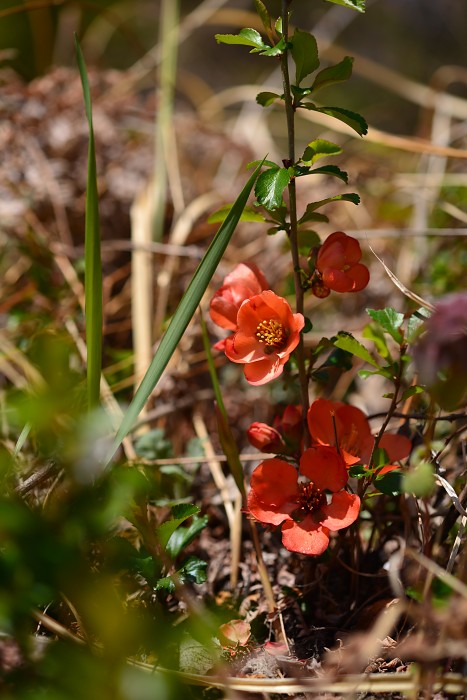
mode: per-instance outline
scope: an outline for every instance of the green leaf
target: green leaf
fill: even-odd
[[[388,332],[395,341],[400,344],[403,340],[403,335],[399,330],[404,320],[404,315],[396,311],[393,308],[389,307],[381,310],[376,310],[368,309],[366,310],[369,316],[387,332]]]
[[[362,13],[365,12],[365,0],[326,0],[329,2],[347,7],[358,11]]]
[[[377,375],[382,376],[392,381],[393,379],[393,374],[388,367],[382,367],[375,371],[365,370],[359,370],[358,374],[361,378],[365,379],[369,377],[369,376],[373,376]]]
[[[256,11],[260,18],[265,29],[268,34],[268,36],[271,31],[272,27],[272,23],[271,18],[267,9],[262,0],[255,0],[255,7]]]
[[[200,508],[194,505],[188,504],[181,504],[173,507],[171,512],[172,516],[171,518],[160,525],[156,530],[159,542],[164,549],[166,547],[172,535],[179,526],[188,518],[199,513]]]
[[[360,135],[365,135],[368,130],[368,126],[364,118],[357,113],[337,107],[318,107],[312,103],[304,103],[302,106],[308,110],[315,111],[326,114],[339,120],[345,123]]]
[[[425,391],[424,387],[423,387],[419,385],[413,385],[409,387],[402,393],[401,400],[402,402],[406,400],[412,396],[422,393]]]
[[[388,347],[386,338],[380,326],[373,324],[368,324],[363,330],[362,334],[364,338],[371,340],[375,344],[376,350],[381,357],[386,361],[393,361]]]
[[[353,58],[347,56],[342,61],[335,65],[325,68],[317,74],[310,90],[314,93],[321,89],[330,85],[346,81],[351,78],[352,72]]]
[[[373,358],[365,346],[355,339],[351,334],[343,332],[339,332],[337,338],[333,338],[332,341],[335,347],[339,348],[346,351],[372,365],[380,370],[379,366]]]
[[[309,33],[296,29],[290,40],[291,46],[290,52],[296,67],[296,76],[295,81],[298,86],[305,77],[315,71],[320,66],[316,38]]]
[[[304,214],[298,221],[299,225],[309,221],[313,220],[313,213],[317,209],[331,202],[336,201],[348,201],[353,203],[357,206],[360,202],[360,198],[357,194],[353,193],[345,193],[314,202],[308,204]]]
[[[367,468],[363,465],[354,465],[349,468],[348,472],[350,477],[355,478],[361,478],[367,476],[368,476],[368,472]]]
[[[262,159],[264,160],[257,160],[247,163],[246,168],[249,169],[258,167],[261,163],[261,166],[266,166],[274,168],[278,168],[280,167],[276,162],[265,159]]]
[[[318,234],[314,231],[310,230],[306,230],[300,229],[297,234],[298,251],[302,254],[307,255],[312,248],[320,244],[320,238]]]
[[[85,235],[85,308],[86,330],[87,364],[87,384],[88,410],[98,407],[100,399],[100,387],[102,364],[102,336],[103,320],[102,273],[99,210],[99,201],[97,183],[97,176],[90,90],[84,58],[76,34],[74,36],[77,59],[82,85],[85,107],[89,130],[87,183],[86,194]]]
[[[407,330],[406,335],[408,343],[413,343],[417,339],[424,324],[427,318],[431,316],[431,312],[425,308],[421,307],[409,317],[407,324]]]
[[[217,43],[222,43],[232,45],[246,45],[254,48],[251,52],[259,51],[270,48],[269,45],[265,44],[259,32],[250,28],[245,28],[240,31],[238,35],[228,34],[216,34],[215,37]]]
[[[272,104],[275,100],[279,99],[283,99],[281,95],[273,92],[264,91],[257,94],[256,98],[256,102],[262,106],[266,107]]]
[[[290,175],[288,169],[275,167],[267,170],[260,174],[257,180],[255,188],[255,193],[258,203],[268,209],[276,209],[281,207],[283,203],[283,192],[290,182]]]
[[[241,215],[239,220],[249,222],[262,222],[266,221],[265,217],[255,209],[249,206],[246,206]],[[232,208],[232,205],[225,205],[209,216],[208,223],[223,223]]]
[[[157,590],[164,590],[168,593],[172,593],[176,590],[175,580],[177,579],[179,583],[183,584],[188,581],[199,584],[205,582],[207,577],[206,571],[208,563],[194,556],[189,557],[181,568],[177,570],[176,575],[172,576],[169,576],[158,579],[154,587]]]
[[[375,486],[383,493],[390,496],[394,496],[398,495],[403,492],[402,481],[402,473],[394,470],[376,478],[375,482]]]
[[[195,556],[190,556],[185,562],[183,566],[178,572],[182,582],[188,581],[199,584],[205,582],[207,578],[206,570],[207,568],[207,562]]]
[[[278,43],[271,47],[267,47],[262,51],[260,53],[265,56],[277,56],[283,54],[288,47],[288,44],[283,37]]]
[[[322,174],[339,178],[341,180],[347,184],[348,182],[348,173],[341,170],[338,166],[332,165],[328,165],[313,169],[308,174]]]
[[[166,550],[172,559],[176,558],[186,546],[191,543],[196,536],[207,526],[209,518],[206,515],[201,517],[193,517],[192,523],[186,527],[180,526],[171,535],[167,543]]]
[[[261,163],[251,176],[232,207],[230,212],[216,234],[198,267],[175,313],[167,330],[162,339],[150,365],[132,401],[126,411],[106,459],[106,464],[110,461],[124,438],[132,428],[139,414],[158,382],[197,308],[206,289],[222,257],[233,234],[261,168]]]
[[[301,159],[306,164],[314,164],[319,158],[336,155],[342,153],[342,148],[336,144],[323,139],[318,139],[309,143]]]
[[[371,467],[374,469],[378,469],[391,463],[386,450],[382,449],[384,448],[379,447],[374,450],[372,460]]]

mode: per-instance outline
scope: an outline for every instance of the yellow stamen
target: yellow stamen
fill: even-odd
[[[261,321],[258,325],[256,331],[256,336],[260,343],[264,343],[272,351],[273,348],[278,349],[282,348],[286,344],[287,336],[287,332],[279,321],[273,319]]]

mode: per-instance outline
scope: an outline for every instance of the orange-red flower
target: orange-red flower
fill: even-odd
[[[359,463],[368,464],[375,442],[367,417],[359,408],[339,402],[335,402],[324,399],[316,399],[310,407],[307,416],[309,429],[314,443],[324,445],[336,446],[348,466]],[[406,437],[398,434],[384,433],[378,446],[386,451],[390,462],[379,473],[383,473],[397,467],[391,463],[405,459],[409,455],[411,448],[411,441]]]
[[[248,496],[248,511],[261,523],[273,525],[282,525],[282,542],[288,550],[310,555],[321,555],[329,545],[330,531],[337,531],[352,524],[358,516],[360,505],[360,498],[343,490],[348,480],[348,474],[345,463],[334,447],[318,446],[306,449],[300,460],[300,473],[306,480],[300,478],[297,469],[291,464],[280,459],[264,460],[254,471],[251,478],[251,489]]]
[[[243,301],[269,288],[269,286],[263,274],[254,263],[239,263],[232,272],[225,277],[222,285],[215,293],[210,304],[210,314],[211,318],[218,326],[230,330],[236,330],[237,324],[237,313]]]
[[[254,385],[261,385],[277,377],[282,373],[284,365],[299,342],[300,332],[304,325],[303,315],[299,313],[293,314],[290,306],[287,301],[270,290],[266,290],[244,301],[240,307],[237,316],[236,332],[225,340],[225,354],[233,362],[244,364],[244,374],[248,382]]]
[[[260,451],[293,456],[299,455],[303,436],[302,415],[302,410],[301,406],[288,405],[281,416],[277,415],[274,420],[273,426],[260,422],[255,422],[251,424],[247,431],[247,436],[250,443]]]
[[[359,262],[362,256],[360,245],[357,240],[341,231],[337,231],[331,234],[325,241],[320,248],[317,256],[316,267],[321,276],[324,286],[337,292],[356,292],[365,288],[369,281],[369,272],[367,267]]]
[[[262,452],[269,452],[285,454],[285,444],[279,432],[273,427],[261,422],[254,422],[249,427],[247,431],[247,437],[251,445]]]

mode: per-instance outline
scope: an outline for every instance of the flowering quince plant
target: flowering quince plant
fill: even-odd
[[[295,305],[273,291],[263,272],[252,262],[242,262],[226,276],[209,304],[212,323],[231,333],[215,345],[232,362],[242,366],[246,382],[259,387],[280,378],[287,388],[295,389],[300,399],[282,408],[271,424],[255,420],[246,431],[248,440],[257,450],[277,456],[262,461],[252,473],[246,508],[251,520],[270,526],[280,526],[285,549],[310,556],[321,556],[329,546],[338,547],[345,539],[331,535],[355,523],[368,487],[377,486],[372,495],[396,495],[401,466],[412,450],[409,437],[386,431],[390,420],[400,405],[421,390],[414,383],[404,389],[404,372],[410,362],[406,351],[417,323],[413,317],[404,330],[405,316],[392,309],[368,310],[372,322],[363,335],[374,343],[378,361],[360,341],[344,330],[312,347],[312,342],[305,345],[304,336],[313,325],[305,316],[305,298],[308,294],[323,300],[332,294],[356,294],[368,286],[371,277],[358,240],[341,230],[322,236],[308,228],[330,223],[329,218],[318,210],[329,203],[345,202],[359,205],[359,195],[346,192],[308,203],[302,212],[297,205],[297,189],[302,178],[318,173],[348,183],[348,174],[336,166],[316,162],[342,153],[341,146],[321,138],[310,141],[302,153],[296,153],[294,118],[299,109],[322,112],[346,124],[362,137],[368,132],[365,120],[358,114],[339,107],[327,106],[320,93],[318,107],[314,93],[333,83],[343,83],[352,76],[352,59],[346,56],[341,62],[321,69],[315,37],[303,30],[289,31],[289,12],[294,0],[283,0],[281,16],[276,22],[262,0],[255,0],[265,35],[252,28],[242,29],[239,34],[216,35],[217,42],[249,46],[252,53],[280,60],[282,84],[278,92],[259,92],[256,102],[266,108],[278,101],[284,102],[289,151],[280,162],[253,161],[263,169],[256,179],[254,220],[267,222],[269,235],[284,234],[289,242],[295,292]],[[352,355],[372,366],[367,375],[378,374],[394,386],[387,415],[374,435],[368,418],[360,408],[319,397],[310,403],[310,383],[326,392],[326,371],[344,372],[352,368]],[[364,0],[338,2],[361,8]],[[294,362],[284,374],[284,368],[293,355]]]

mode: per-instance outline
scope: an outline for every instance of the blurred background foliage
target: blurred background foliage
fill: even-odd
[[[134,468],[101,475],[94,472],[105,445],[108,421],[100,414],[85,415],[83,359],[64,324],[72,316],[82,333],[82,317],[77,298],[55,267],[55,253],[48,244],[55,236],[55,221],[41,201],[34,210],[38,217],[9,238],[0,258],[6,293],[0,316],[23,360],[1,379],[2,443],[0,450],[0,481],[4,495],[0,510],[0,677],[0,694],[6,698],[161,700],[184,697],[192,693],[161,676],[142,674],[125,663],[129,655],[179,668],[181,640],[197,640],[208,649],[214,633],[205,616],[180,614],[177,597],[156,585],[166,563],[149,554],[144,521],[135,523],[135,514],[149,506],[158,525],[169,518],[171,504],[196,500],[190,490],[192,474],[172,456],[190,453],[191,417],[182,401],[206,390],[206,369],[197,369],[201,347],[189,332],[177,360],[179,375],[168,378],[160,412],[164,430],[146,434],[136,445]],[[162,0],[2,0],[0,7],[0,84],[7,85],[13,71],[27,83],[48,74],[56,65],[76,68],[72,34],[77,31],[90,70],[128,70],[143,60],[149,67],[133,90],[151,98],[143,126],[109,132],[126,105],[106,114],[109,123],[98,123],[98,154],[110,172],[113,163],[121,162],[123,195],[107,186],[102,209],[104,240],[129,238],[129,207],[140,185],[151,176],[152,145]],[[319,48],[341,47],[340,52],[356,56],[354,78],[341,94],[330,89],[327,98],[362,113],[370,124],[391,133],[430,137],[431,104],[420,106],[388,88],[388,68],[393,85],[406,77],[467,98],[466,52],[467,16],[463,0],[368,0],[364,16],[318,0],[294,0],[293,23],[317,34]],[[181,43],[177,60],[176,109],[196,112],[198,104],[228,87],[268,82],[274,64],[239,47],[218,47],[213,37],[216,32],[233,32],[256,21],[251,0],[180,0]],[[445,171],[455,179],[439,189],[439,202],[430,204],[418,221],[413,179],[402,197],[402,173],[423,174],[430,164],[419,155],[386,150],[382,144],[347,140],[351,178],[364,201],[352,224],[362,230],[370,226],[454,228],[465,224],[458,210],[467,190],[460,178],[464,162],[451,161]],[[384,242],[385,249],[393,250],[401,278],[416,284],[420,294],[438,296],[458,288],[465,275],[466,253],[462,237],[404,240],[405,258],[397,237]],[[134,379],[131,352],[127,258],[106,261],[105,273],[116,277],[107,287],[106,376],[116,396],[127,400]],[[193,161],[186,202],[212,185],[211,160],[217,164],[225,153],[244,176],[243,163],[251,158],[251,141],[243,148],[241,129],[235,149],[222,138],[199,135],[213,124],[200,110],[180,149],[182,163]],[[79,181],[65,205],[72,231],[71,244],[82,243],[84,171],[87,135],[76,138],[78,119],[84,120],[80,91],[76,88],[69,100],[76,106],[65,138],[74,145],[56,179]],[[62,154],[43,138],[50,95],[54,115],[70,105],[59,101],[68,88],[66,73],[37,91],[47,113],[30,130],[55,166]],[[253,415],[246,405],[252,397],[226,367],[229,413],[240,441]],[[356,301],[341,298],[326,309],[337,309],[329,336],[342,324],[362,326]],[[380,271],[363,302],[376,309],[398,294]],[[284,276],[277,245],[269,243],[271,282]],[[272,111],[269,122],[273,142],[282,145],[284,128]],[[193,272],[194,261],[180,265],[175,297]],[[131,164],[117,142],[124,132],[136,154]],[[189,244],[202,242],[214,229],[195,226]],[[235,603],[216,608],[219,623],[236,614]],[[266,244],[246,238],[241,242],[254,253],[263,252]],[[82,280],[82,251],[72,258],[78,280]],[[299,126],[299,137],[306,143],[316,125]],[[145,468],[144,460],[166,458],[164,468]],[[207,10],[206,20],[193,21],[197,9]],[[267,2],[272,14],[279,14],[280,1]],[[193,519],[193,538],[205,521]],[[220,167],[216,180],[232,184]],[[226,538],[214,507],[210,515]],[[226,119],[238,108],[229,105],[221,116]],[[48,616],[32,622],[31,609]],[[4,344],[1,351],[15,359],[14,351]],[[182,540],[191,546],[190,533],[182,531]],[[166,212],[166,234],[171,225],[170,211]],[[255,412],[264,409],[254,394]],[[161,322],[171,315],[168,301]],[[48,640],[56,635],[62,641],[49,645]],[[97,642],[87,649],[80,641]]]
[[[3,0],[0,11],[0,55],[3,65],[10,65],[27,80],[47,72],[52,66],[69,65],[74,62],[72,32],[76,30],[82,41],[88,61],[102,68],[128,69],[158,41],[161,0],[53,0],[49,3],[37,0]],[[366,13],[362,15],[331,6],[319,0],[294,3],[293,20],[297,25],[310,27],[324,43],[336,41],[350,51],[373,59],[382,65],[423,83],[430,83],[440,66],[465,65],[465,37],[467,33],[467,16],[462,1],[449,0],[369,0]],[[244,14],[253,10],[251,0],[236,0],[200,3],[193,0],[180,0],[181,21],[200,6],[220,10],[182,42],[179,59],[180,70],[207,83],[212,91],[244,81],[255,82],[266,67],[262,58],[251,59],[242,49],[223,54],[212,39],[218,19],[240,27],[250,19]],[[366,86],[357,79],[352,86],[356,100],[370,121],[395,131],[407,131],[416,115],[405,102],[402,114],[399,103],[375,85],[370,94]],[[452,90],[466,95],[465,75]],[[279,14],[280,2],[273,0],[269,5],[272,15]]]

